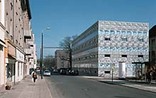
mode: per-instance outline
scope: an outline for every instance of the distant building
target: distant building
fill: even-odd
[[[69,66],[70,63],[69,62],[69,55],[68,51],[62,50],[56,50],[55,53],[56,63],[57,69],[64,68],[69,68],[70,64]]]
[[[152,27],[149,31],[149,42],[150,46],[149,44],[150,48],[149,52],[150,54],[149,53],[150,59],[150,64],[152,69],[156,69],[156,25]]]
[[[72,43],[73,50],[72,55],[72,60],[73,62],[71,67],[79,69],[80,73],[82,74],[95,75],[102,76],[108,78],[112,77],[112,70],[113,68],[113,73],[115,77],[123,78],[128,77],[132,77],[136,76],[138,71],[141,71],[141,73],[144,73],[145,64],[141,65],[142,64],[136,65],[132,63],[139,62],[148,62],[149,60],[149,41],[148,36],[149,38],[149,32],[148,34],[149,27],[148,23],[132,22],[128,22],[108,21],[98,21],[90,27],[74,40]]]

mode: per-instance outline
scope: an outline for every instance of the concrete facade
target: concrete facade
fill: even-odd
[[[149,52],[150,60],[151,69],[152,69],[156,70],[156,25],[152,27],[149,31],[149,40],[150,48]]]
[[[3,86],[4,86],[5,82],[5,72],[4,74],[5,70],[5,64],[4,53],[5,51],[4,50],[6,46],[4,38],[5,32],[5,25],[4,27],[5,23],[5,14],[4,16],[5,10],[5,0],[1,0],[0,3],[0,87]]]
[[[12,84],[21,81],[25,76],[29,74],[29,69],[31,65],[29,61],[30,60],[30,56],[31,54],[31,59],[37,59],[36,54],[35,56],[36,52],[35,48],[30,48],[33,47],[34,47],[35,43],[34,42],[34,35],[32,34],[31,23],[31,16],[29,4],[29,0],[0,0],[0,34],[1,34],[0,39],[1,39],[3,43],[2,42],[3,48],[0,44],[0,49],[3,50],[3,54],[0,50],[0,57],[3,57],[1,58],[0,59],[5,62],[0,62],[1,63],[3,63],[0,66],[1,67],[0,82],[0,84]],[[29,56],[27,49],[29,49],[34,52],[32,52]],[[2,78],[4,82],[1,81]],[[4,66],[2,68],[1,66],[2,65]],[[33,63],[34,65],[34,61],[32,61]],[[2,29],[3,32],[1,32]]]
[[[69,53],[67,51],[63,50],[56,50],[55,53],[56,63],[57,69],[64,68],[69,68],[69,63],[70,65],[69,60]]]
[[[148,23],[128,22],[108,21],[98,21],[90,27],[78,37],[73,41],[73,51],[72,55],[73,63],[73,68],[78,68],[80,72],[85,74],[102,76],[108,78],[112,77],[112,70],[115,77],[122,77],[122,76],[119,76],[120,71],[125,71],[123,72],[122,72],[123,77],[129,77],[135,77],[137,73],[136,73],[138,69],[142,71],[143,74],[145,70],[141,70],[141,67],[145,68],[143,67],[146,65],[139,65],[139,67],[131,63],[136,62],[148,62],[149,45],[149,38],[148,40],[149,35],[148,30],[149,28]]]
[[[27,68],[26,67],[27,70],[26,74],[29,74],[29,69],[32,68],[36,68],[37,62],[36,48],[36,45],[34,41],[35,41],[34,35],[33,33],[29,39],[29,37],[25,37],[25,42],[26,40],[25,47],[26,58],[27,64],[26,62]]]

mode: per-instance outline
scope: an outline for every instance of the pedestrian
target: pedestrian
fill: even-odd
[[[151,80],[150,71],[147,71],[146,76],[147,82],[150,83],[151,83]]]
[[[32,79],[34,83],[35,83],[37,79],[37,75],[36,72],[32,72]]]

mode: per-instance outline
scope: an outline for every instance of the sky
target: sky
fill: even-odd
[[[40,52],[41,40],[41,33],[43,32],[44,37],[43,38],[44,47],[59,47],[59,43],[66,37],[70,37],[75,35],[79,35],[82,33],[93,24],[99,20],[111,21],[115,21],[136,22],[144,22],[149,23],[149,28],[153,27],[156,23],[156,0],[29,0],[32,19],[31,20],[32,30],[35,35],[35,40],[37,51],[37,55],[39,59]],[[49,49],[44,49],[44,57],[48,55],[54,55],[56,48],[53,48]],[[51,28],[49,30],[45,29],[47,28]]]

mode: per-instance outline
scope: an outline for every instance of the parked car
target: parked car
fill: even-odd
[[[78,75],[79,74],[78,70],[73,69],[69,69],[68,71],[67,69],[67,74],[70,75]]]
[[[72,70],[71,74],[74,75],[79,75],[79,71],[74,69],[75,70]]]
[[[53,69],[53,73],[58,73],[58,70],[57,69]]]
[[[62,75],[66,75],[66,73],[67,69],[65,68],[60,68],[59,73]]]
[[[52,73],[48,70],[45,70],[43,73],[44,76],[50,76],[51,74]]]
[[[58,75],[59,73],[58,69],[53,69],[52,74],[53,75]]]

